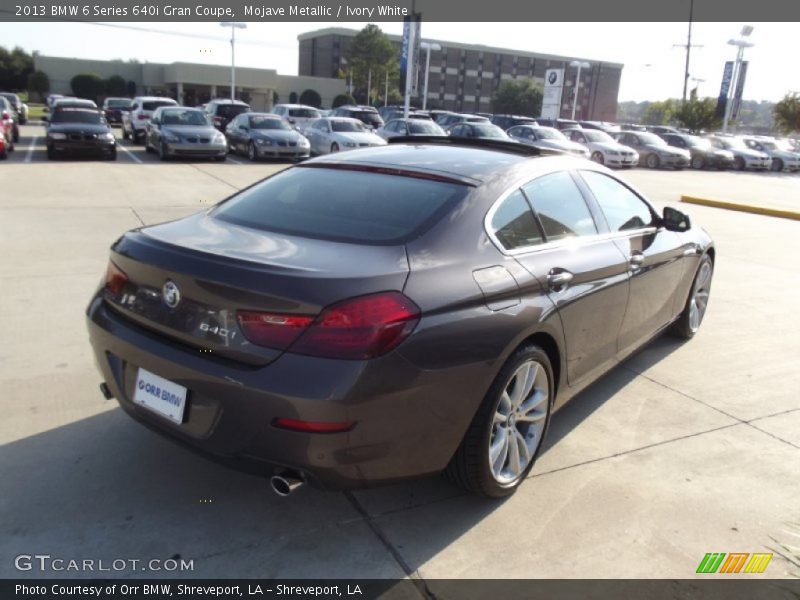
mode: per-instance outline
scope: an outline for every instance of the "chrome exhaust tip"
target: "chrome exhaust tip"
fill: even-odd
[[[273,492],[282,497],[287,497],[298,488],[302,486],[305,482],[301,474],[289,471],[285,471],[274,475],[269,480]]]

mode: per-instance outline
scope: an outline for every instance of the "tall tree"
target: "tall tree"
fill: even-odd
[[[91,74],[83,74],[75,75],[71,80],[71,88],[74,95],[81,98],[85,98],[93,100],[97,102],[100,96],[104,94],[106,89],[105,80],[98,75],[89,73]]]
[[[127,89],[127,83],[125,79],[119,75],[112,75],[105,81],[106,93],[110,96],[125,96]]]
[[[399,70],[399,61],[398,52],[386,34],[377,26],[373,24],[369,24],[356,35],[345,54],[348,67],[348,76],[352,77],[355,95],[364,98],[368,104],[380,96],[384,90],[387,74],[390,82],[390,88],[396,88],[398,84]],[[369,98],[366,97],[369,86]]]
[[[498,87],[492,99],[492,107],[495,113],[504,114],[512,114],[525,116],[538,117],[541,113],[543,94],[543,89],[541,85],[536,83],[531,79],[526,79],[509,80],[503,81]]]
[[[42,71],[35,71],[29,76],[27,88],[29,92],[33,92],[38,95],[41,100],[50,91],[50,83],[48,75]]]
[[[776,104],[773,111],[775,125],[782,133],[790,133],[800,131],[800,93],[796,92],[792,92],[785,95],[783,99]]]
[[[322,102],[321,96],[316,90],[310,89],[305,89],[301,94],[299,98],[299,103],[317,108],[321,108]]]
[[[663,101],[650,102],[642,114],[642,123],[648,125],[662,125],[670,123],[672,121],[676,108],[676,102],[671,99]]]
[[[697,133],[704,130],[712,129],[720,125],[720,121],[716,114],[716,99],[710,98],[698,98],[695,90],[693,90],[688,100],[681,102],[675,111],[674,116],[677,122],[687,128],[693,133]]]
[[[11,52],[0,46],[0,88],[15,91],[23,90],[27,87],[28,77],[34,72],[34,63],[33,56],[29,54],[19,47],[15,47]]]

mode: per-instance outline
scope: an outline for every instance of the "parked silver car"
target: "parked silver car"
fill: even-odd
[[[526,125],[517,125],[507,130],[507,134],[515,141],[547,151],[553,151],[570,154],[586,158],[590,158],[590,153],[587,147],[582,144],[569,140],[562,132],[555,128]]]
[[[301,132],[313,121],[323,116],[317,108],[310,106],[299,104],[278,104],[273,107],[272,112],[280,117],[288,123],[296,128]]]
[[[252,162],[261,158],[277,158],[300,159],[309,157],[310,149],[309,140],[279,115],[273,114],[249,112],[240,114],[228,124],[225,134],[230,152],[234,154],[238,153],[245,154]]]
[[[762,137],[743,137],[744,141],[748,148],[767,154],[771,159],[771,170],[779,172],[785,170],[792,172],[800,171],[800,155],[793,151],[792,147],[787,143],[781,143],[772,138]]]
[[[564,129],[563,132],[571,141],[582,144],[588,149],[592,160],[610,167],[633,167],[639,164],[639,153],[634,149],[616,140],[602,130],[582,129]]]
[[[218,161],[224,161],[227,153],[227,144],[224,135],[213,126],[204,112],[200,109],[184,107],[159,107],[154,112],[146,128],[145,139],[145,147],[148,152],[156,152],[161,160],[179,156],[213,158]]]
[[[393,137],[408,136],[446,136],[447,134],[439,125],[430,120],[407,118],[398,118],[389,121],[375,132],[382,138],[387,140]]]
[[[122,129],[123,139],[131,139],[135,142],[144,141],[146,133],[146,126],[151,117],[156,109],[162,106],[178,106],[178,103],[173,99],[166,97],[144,96],[139,96],[134,98],[130,111],[122,114]]]
[[[312,154],[324,154],[362,147],[379,146],[386,145],[386,141],[370,130],[358,119],[342,117],[326,117],[316,120],[306,128],[305,134],[310,143]]]
[[[772,160],[768,154],[749,148],[741,138],[728,135],[714,135],[707,138],[713,147],[730,151],[734,157],[734,168],[739,171],[747,169],[760,170],[766,170],[770,168]]]

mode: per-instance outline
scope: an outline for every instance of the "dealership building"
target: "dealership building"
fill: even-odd
[[[35,55],[35,69],[45,72],[49,76],[51,93],[72,94],[70,81],[77,74],[93,73],[105,78],[117,75],[136,86],[136,95],[163,95],[175,98],[182,104],[190,106],[207,102],[211,98],[230,96],[231,66],[225,66],[174,62],[170,64],[91,60]],[[279,102],[288,102],[293,93],[299,97],[305,89],[313,89],[321,95],[323,106],[330,106],[335,96],[346,91],[345,82],[340,79],[325,77],[279,75],[276,70],[236,67],[236,95],[250,104],[255,111],[270,111],[276,94]]]
[[[618,93],[623,65],[583,58],[552,55],[430,39],[423,37],[423,41],[438,45],[441,50],[431,50],[427,107],[470,112],[492,112],[491,99],[501,82],[509,79],[532,78],[543,85],[547,69],[564,69],[563,86],[560,112],[562,117],[571,117],[573,94],[577,69],[569,66],[572,61],[588,62],[590,67],[581,69],[578,104],[576,108],[576,118],[588,120],[603,120],[612,121],[616,119]],[[358,31],[344,28],[327,28],[299,35],[299,65],[298,72],[301,76],[332,77],[347,70],[346,52]],[[388,35],[399,51],[402,39],[395,35]],[[421,72],[424,76],[425,51],[420,51]],[[420,105],[423,86],[420,81],[417,101]]]

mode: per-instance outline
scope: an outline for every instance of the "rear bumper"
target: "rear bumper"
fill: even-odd
[[[358,488],[436,473],[444,469],[455,451],[481,399],[486,367],[467,365],[435,371],[421,371],[396,352],[372,361],[350,361],[307,357],[286,353],[266,367],[249,367],[175,343],[129,322],[111,309],[96,295],[86,312],[90,339],[101,375],[124,410],[134,418],[162,434],[231,465],[270,474],[277,466],[302,471],[314,485],[330,489]],[[141,367],[189,389],[184,422],[178,426],[132,401],[137,371]],[[322,422],[356,421],[356,425],[346,433],[312,434],[282,430],[271,425],[279,417]]]

